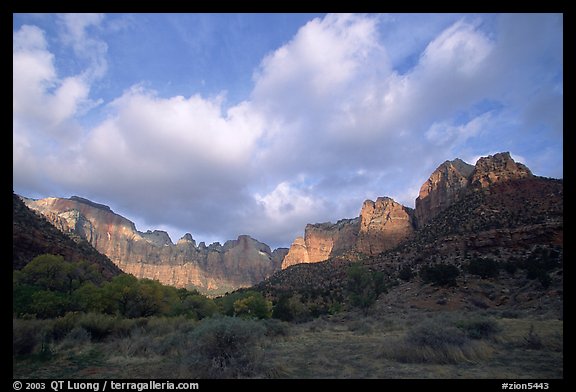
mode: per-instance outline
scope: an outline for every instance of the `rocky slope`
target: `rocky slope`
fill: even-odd
[[[494,182],[464,194],[460,199],[439,212],[437,216],[398,246],[374,256],[357,257],[355,261],[369,270],[383,272],[390,285],[389,294],[382,294],[379,301],[385,308],[410,307],[422,307],[428,309],[501,309],[533,308],[537,314],[550,313],[561,317],[563,305],[563,181],[554,179],[525,175],[518,178]],[[272,299],[287,295],[305,297],[311,306],[326,307],[344,297],[348,281],[347,274],[351,259],[345,255],[331,258],[324,262],[298,265],[279,271],[256,288]],[[456,288],[443,288],[423,284],[418,277],[422,268],[441,264],[454,264],[460,271]],[[498,263],[499,271],[493,278],[484,279],[467,272],[467,265],[476,260],[490,260]],[[414,277],[408,283],[400,278],[400,272],[409,269]]]
[[[133,274],[137,277],[154,279],[166,284],[181,287],[193,286],[207,292],[220,293],[242,287],[250,286],[266,278],[279,268],[287,251],[283,248],[272,252],[268,246],[248,236],[239,236],[237,240],[228,241],[223,245],[216,243],[206,246],[203,242],[197,245],[190,234],[186,234],[174,245],[166,232],[158,231],[139,232],[133,222],[113,212],[109,207],[75,196],[68,199],[60,198],[49,198],[37,200],[23,199],[27,206],[43,215],[64,233],[71,233],[85,239],[97,250],[106,255],[125,272]]]
[[[121,273],[120,269],[107,257],[98,252],[87,242],[78,236],[68,236],[64,234],[44,218],[30,210],[17,195],[13,194],[13,216],[12,247],[13,269],[21,269],[36,256],[47,253],[59,255],[70,261],[78,261],[83,260],[95,264],[105,277],[111,277]]]

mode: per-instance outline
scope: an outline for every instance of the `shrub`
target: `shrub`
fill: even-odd
[[[80,314],[70,312],[62,317],[57,318],[53,320],[51,331],[52,338],[55,340],[60,340],[64,338],[69,332],[77,326]]]
[[[282,295],[278,300],[278,302],[274,305],[272,313],[272,318],[284,321],[292,321],[294,317],[291,311],[289,301],[290,297],[287,295]]]
[[[523,346],[529,349],[532,349],[537,350],[541,349],[545,346],[544,345],[541,338],[534,330],[534,325],[531,325],[529,330],[527,334],[523,339]]]
[[[269,337],[288,336],[290,329],[290,324],[286,322],[275,319],[268,319],[263,321],[264,325],[266,329],[265,335]]]
[[[405,265],[400,269],[399,273],[398,278],[402,280],[407,282],[411,280],[414,275],[412,270],[410,266],[409,265]]]
[[[37,346],[41,343],[43,338],[42,333],[42,323],[38,320],[31,320],[13,319],[13,355],[15,356],[32,354],[33,352],[37,350]]]
[[[404,338],[392,343],[385,347],[382,354],[400,362],[413,363],[456,363],[486,358],[491,352],[490,348],[484,343],[471,341],[464,332],[454,326],[446,325],[432,321],[427,321],[409,331]]]
[[[352,305],[362,309],[366,313],[368,309],[375,303],[379,295],[386,291],[386,284],[383,273],[379,272],[372,272],[364,267],[357,264],[352,264],[348,269],[347,273],[349,297]]]
[[[118,321],[117,317],[103,314],[90,313],[82,315],[79,320],[78,325],[83,328],[89,332],[93,341],[100,341],[102,340],[113,332]]]
[[[284,295],[280,297],[272,312],[272,317],[284,321],[292,321],[298,323],[309,321],[313,318],[312,310],[308,303],[304,303],[304,298],[299,293],[292,296]]]
[[[61,349],[66,349],[80,347],[87,344],[91,341],[91,334],[85,329],[81,327],[75,327],[69,331],[60,344]]]
[[[460,273],[458,268],[453,265],[447,264],[438,264],[431,266],[426,266],[422,267],[419,273],[420,276],[425,283],[431,283],[436,286],[457,286],[456,279]]]
[[[492,259],[474,259],[469,262],[466,268],[469,273],[480,276],[483,279],[485,279],[493,277],[497,277],[499,273],[500,267],[498,262]]]
[[[491,338],[500,332],[500,328],[495,320],[489,319],[472,319],[470,320],[463,320],[457,323],[457,327],[465,333],[469,338],[474,339],[487,339]]]
[[[259,323],[255,321],[229,317],[218,317],[203,320],[190,335],[190,342],[189,353],[184,359],[186,364],[192,371],[197,372],[194,376],[204,378],[230,378],[249,377],[254,375],[258,372],[262,362],[260,356],[258,344],[260,339],[265,333],[265,328]]]
[[[518,267],[517,263],[512,261],[508,261],[504,263],[503,264],[504,269],[508,274],[513,275],[514,275]]]

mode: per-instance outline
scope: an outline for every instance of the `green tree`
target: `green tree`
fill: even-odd
[[[69,263],[65,262],[63,257],[59,255],[44,254],[34,258],[21,270],[22,274],[22,281],[33,285],[45,290],[62,291],[68,291],[69,287],[69,276],[71,269]]]
[[[105,308],[104,291],[91,282],[85,282],[77,289],[72,294],[72,302],[78,310],[86,312],[95,312],[99,313],[104,312]]]
[[[53,317],[63,316],[70,307],[70,299],[63,293],[47,290],[40,290],[34,292],[31,297],[31,301],[30,310],[39,318],[55,318]]]
[[[352,305],[360,308],[366,313],[367,311],[377,299],[380,294],[386,291],[386,283],[384,275],[382,272],[373,272],[358,264],[354,264],[349,267],[347,272],[349,296]]]
[[[212,299],[200,294],[196,291],[189,291],[185,289],[179,289],[178,292],[179,301],[175,306],[173,312],[174,314],[187,316],[197,320],[212,316],[218,312],[218,307]]]
[[[263,319],[270,318],[272,314],[272,302],[264,298],[260,292],[250,292],[245,296],[235,301],[233,305],[234,307],[234,314],[241,317],[248,318],[254,318]]]

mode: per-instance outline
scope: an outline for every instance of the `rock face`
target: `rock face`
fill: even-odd
[[[415,213],[418,227],[422,227],[441,212],[465,196],[467,192],[473,189],[485,188],[497,182],[523,178],[532,177],[532,173],[525,165],[515,162],[508,151],[490,156],[480,158],[474,167],[459,159],[445,162],[439,166],[422,186],[415,204],[416,208]]]
[[[292,265],[302,263],[313,263],[327,260],[329,257],[343,253],[354,248],[358,233],[359,225],[359,218],[353,219],[344,219],[339,221],[335,224],[329,222],[316,224],[308,224],[305,229],[305,238],[297,237],[291,246],[288,253],[282,263],[282,270]]]
[[[109,258],[95,250],[87,241],[77,236],[70,237],[61,232],[39,214],[35,213],[26,206],[21,198],[13,193],[13,216],[12,247],[13,269],[21,269],[36,256],[47,253],[59,255],[70,261],[86,261],[92,263],[105,277],[110,278],[122,272]]]
[[[370,200],[365,201],[362,208],[360,216],[360,225],[356,248],[358,252],[370,255],[375,255],[392,248],[396,246],[410,236],[414,232],[413,217],[413,210],[402,205],[387,197],[380,197],[374,202]]]
[[[282,269],[301,263],[314,263],[324,261],[332,257],[340,255],[349,251],[353,251],[369,255],[375,255],[394,247],[409,237],[414,232],[413,211],[387,197],[379,197],[375,202],[367,199],[364,203],[359,217],[352,219],[347,219],[339,221],[335,224],[330,223],[310,224],[306,226],[304,238],[300,237],[296,238],[282,264]]]
[[[432,174],[428,180],[421,186],[420,191],[415,203],[416,208],[415,213],[418,225],[421,227],[441,212],[460,198],[461,190],[466,188],[469,183],[469,178],[472,174],[474,170],[474,166],[470,165],[459,159],[451,161],[446,161],[439,166]]]
[[[531,177],[533,176],[530,170],[524,165],[520,163],[516,163],[511,157],[509,152],[503,152],[491,156],[480,158],[476,163],[474,171],[471,176],[470,181],[470,185],[473,187],[485,188],[494,183],[504,181],[523,178]]]
[[[217,243],[206,246],[203,242],[197,246],[191,235],[187,233],[174,245],[166,232],[157,230],[153,231],[139,232],[131,221],[111,211],[109,207],[77,197],[68,199],[58,198],[48,198],[39,200],[23,199],[27,206],[41,213],[62,232],[75,234],[85,239],[97,250],[111,259],[120,269],[137,277],[155,279],[165,284],[181,287],[193,286],[208,292],[223,292],[250,286],[266,278],[280,268],[281,262],[288,250],[280,249],[272,252],[268,246],[248,236],[242,235],[236,240],[227,241],[224,245]]]
[[[420,229],[453,204],[463,199],[472,191],[488,187],[495,183],[500,183],[511,180],[533,177],[529,169],[522,164],[514,162],[508,151],[479,159],[475,166],[458,159],[443,162],[422,186],[415,203],[416,209],[412,210],[387,197],[381,197],[374,201],[368,200],[364,202],[359,218],[340,221],[336,224],[325,223],[306,226],[305,236],[296,238],[282,264],[282,270],[294,264],[319,262],[349,251],[353,251],[373,256],[395,247],[412,236],[416,230]]]

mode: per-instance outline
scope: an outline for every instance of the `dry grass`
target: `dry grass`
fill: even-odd
[[[283,341],[270,344],[266,351],[266,358],[278,371],[274,377],[283,378],[514,378],[563,378],[562,320],[539,320],[531,318],[501,319],[472,312],[445,312],[405,311],[383,317],[351,317],[340,315],[331,318],[319,319],[294,327],[290,337]],[[529,349],[526,339],[533,324],[533,334],[538,335],[543,344],[540,350]],[[449,325],[451,335],[446,336],[439,331]],[[475,338],[468,337],[466,328],[476,331]],[[427,329],[438,333],[424,334]]]
[[[256,366],[257,371],[243,376],[262,378],[489,378],[538,379],[563,377],[563,321],[534,318],[530,313],[515,312],[513,319],[495,314],[459,311],[445,312],[404,309],[393,313],[377,314],[366,317],[359,313],[349,312],[317,319],[303,324],[279,324],[274,321],[260,322],[266,329],[258,344],[260,348],[255,357],[263,366]],[[136,322],[128,334],[111,334],[102,341],[93,341],[81,328],[73,328],[57,342],[52,342],[50,348],[52,355],[48,358],[40,356],[41,342],[28,354],[15,357],[12,376],[21,378],[191,378],[190,367],[181,361],[185,355],[189,355],[185,339],[197,327],[195,323],[181,319],[150,319],[146,324]],[[27,325],[17,322],[14,328],[23,328],[23,337],[31,330],[45,331],[49,326],[34,322]],[[477,331],[477,338],[470,338],[469,330]]]

